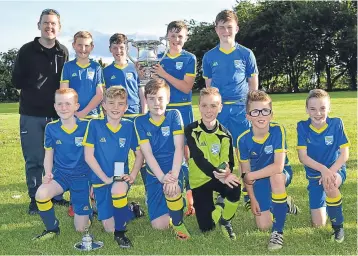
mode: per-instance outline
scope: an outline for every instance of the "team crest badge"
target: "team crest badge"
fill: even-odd
[[[87,79],[92,80],[94,79],[95,72],[92,70],[88,70],[87,73]]]
[[[218,144],[212,144],[211,147],[211,153],[214,155],[218,155],[220,152],[220,145]]]
[[[129,79],[133,79],[133,73],[126,73],[126,78]]]
[[[332,145],[334,140],[333,136],[325,136],[325,144],[328,145]]]
[[[75,145],[78,147],[82,146],[83,138],[84,137],[75,137]]]
[[[161,127],[161,129],[162,135],[166,137],[170,135],[170,130],[169,126],[164,126],[166,127]]]
[[[240,69],[238,68],[243,69],[245,65],[242,60],[234,60],[234,64],[235,68]]]
[[[176,68],[177,70],[181,70],[183,66],[183,62],[176,62]]]
[[[126,138],[119,138],[119,145],[122,149],[124,147],[126,142]]]
[[[266,154],[272,154],[273,152],[273,146],[271,145],[267,145],[269,146],[265,146],[264,150]]]

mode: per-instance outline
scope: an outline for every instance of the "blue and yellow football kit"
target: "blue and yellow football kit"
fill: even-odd
[[[94,155],[103,172],[109,177],[113,177],[116,163],[123,163],[124,167],[124,174],[129,174],[128,157],[130,149],[134,151],[139,149],[135,132],[133,122],[127,119],[121,119],[120,124],[117,128],[112,127],[108,122],[107,117],[100,119],[94,119],[90,121],[86,132],[83,144],[85,147],[94,147]],[[128,210],[127,203],[127,194],[121,195],[112,195],[111,192],[112,184],[106,185],[93,171],[91,179],[93,185],[95,198],[98,210],[98,220],[105,220],[114,216],[116,225],[118,224],[116,209],[123,208],[122,210]],[[125,222],[129,220],[129,213],[125,213],[126,217],[121,219]],[[118,215],[124,214],[123,212]]]
[[[157,122],[152,119],[149,113],[137,117],[134,122],[139,144],[150,143],[153,155],[164,174],[168,173],[172,168],[175,150],[174,139],[174,135],[183,135],[184,133],[181,116],[178,110],[167,110],[161,120]],[[163,185],[151,170],[147,164],[146,184],[148,209],[150,220],[153,220],[169,212],[168,208],[165,196],[163,192]],[[181,190],[183,185],[183,174],[181,169],[178,179]],[[184,207],[181,199],[180,203],[181,203],[180,207],[174,207],[177,208]],[[174,219],[173,222],[175,226]]]
[[[73,205],[74,211],[77,215],[89,215],[91,212],[91,208],[89,198],[89,181],[90,169],[84,159],[84,149],[82,143],[88,122],[87,120],[83,120],[77,119],[75,127],[71,130],[66,129],[60,120],[58,120],[48,123],[45,129],[45,135],[44,144],[45,150],[54,150],[54,161],[53,170],[54,180],[61,186],[64,191],[70,191],[71,201]],[[46,204],[42,204],[43,207]]]
[[[88,104],[96,94],[97,86],[104,86],[104,81],[102,71],[100,64],[92,60],[86,65],[81,65],[75,59],[65,63],[63,68],[61,78],[61,83],[69,83],[69,87],[74,89],[78,94],[78,99],[80,106],[78,111],[82,111]],[[102,116],[101,108],[100,105],[94,109],[89,112],[86,118],[98,118]]]
[[[203,58],[203,75],[204,79],[211,79],[211,86],[218,88],[223,100],[223,108],[218,117],[219,122],[228,128],[235,142],[240,134],[249,128],[249,124],[245,117],[246,112],[245,105],[247,94],[249,90],[248,82],[248,78],[258,74],[255,56],[251,50],[237,43],[231,50],[227,51],[217,46],[206,53]]]
[[[139,87],[140,83],[138,74],[136,69],[133,63],[128,63],[124,66],[120,66],[114,63],[104,68],[103,72],[106,88],[107,89],[115,85],[119,85],[123,86],[126,90],[128,95],[128,109],[123,117],[133,120],[139,114],[141,109],[139,93]]]
[[[161,61],[160,64],[167,73],[179,80],[184,80],[185,75],[195,77],[196,75],[196,57],[191,53],[184,50],[177,55],[173,56],[168,53]],[[181,91],[176,88],[171,84],[167,80],[167,82],[170,87],[170,102],[167,107],[167,109],[178,109],[181,114],[183,121],[184,127],[193,122],[194,118],[193,116],[192,103],[192,92],[188,93],[188,94]]]
[[[254,136],[252,128],[249,129],[244,132],[238,137],[237,144],[238,153],[240,162],[245,162],[249,161],[251,171],[254,172],[262,169],[269,165],[274,163],[274,159],[275,153],[287,152],[286,136],[284,127],[275,123],[270,123],[269,131],[265,137],[261,140],[257,140]],[[270,181],[270,177],[255,180],[253,187],[254,194],[259,204],[260,210],[263,211],[271,210],[272,213],[275,219],[272,229],[274,231],[282,232],[286,218],[287,208],[287,193],[279,194],[272,193]],[[286,177],[286,187],[292,181],[292,170],[288,162],[287,155],[286,158],[283,173]]]
[[[349,147],[349,140],[344,130],[343,121],[339,118],[331,118],[327,117],[326,124],[320,129],[316,129],[311,123],[310,119],[298,122],[297,127],[298,140],[297,149],[307,149],[307,155],[315,161],[325,165],[328,169],[333,165],[338,158],[340,148]],[[316,209],[327,206],[341,205],[342,202],[341,197],[334,199],[327,198],[322,184],[319,184],[319,180],[321,176],[320,172],[305,165],[306,175],[309,183],[308,185],[310,209]],[[346,167],[344,164],[338,172],[342,179],[342,185],[346,178]]]

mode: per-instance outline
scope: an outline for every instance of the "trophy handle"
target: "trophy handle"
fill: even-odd
[[[137,56],[138,54],[137,58],[138,60],[139,54],[139,49],[137,48],[135,43],[134,40],[130,39],[127,42],[126,52],[127,56],[130,60],[132,62],[135,64],[138,62],[136,61],[130,56],[129,51],[129,44],[130,42],[132,46],[137,49]]]
[[[168,37],[160,37],[159,39],[161,43],[161,44],[165,45],[165,50],[162,56],[159,60],[159,62],[166,56],[169,50],[169,42]],[[162,43],[163,40],[165,40],[165,44]]]

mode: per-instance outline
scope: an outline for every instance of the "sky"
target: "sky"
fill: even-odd
[[[7,1],[0,0],[0,35],[2,35],[0,41],[0,52],[5,52],[13,48],[19,48],[26,43],[33,40],[36,36],[40,36],[40,32],[37,28],[37,23],[40,15],[43,9],[50,8],[56,9],[60,13],[62,28],[58,40],[70,50],[70,57],[74,57],[71,44],[75,33],[81,30],[87,30],[93,34],[95,47],[92,56],[94,58],[102,57],[105,62],[111,62],[111,56],[108,50],[108,41],[110,36],[115,33],[125,33],[129,38],[144,39],[153,39],[165,35],[166,29],[166,25],[173,20],[188,20],[193,19],[200,22],[214,22],[216,14],[225,9],[232,9],[237,0],[150,0],[84,1]]]

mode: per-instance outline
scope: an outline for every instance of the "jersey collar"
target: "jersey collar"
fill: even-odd
[[[171,55],[168,51],[167,55],[169,58],[174,59],[180,56],[182,52],[179,53],[175,55]]]
[[[76,60],[76,65],[82,68],[86,68],[90,66],[91,62],[91,60],[88,61],[90,62],[84,65],[82,65],[77,61]]]
[[[74,127],[71,129],[66,128],[62,123],[61,121],[61,128],[64,132],[68,134],[73,134],[71,133],[75,132],[78,127],[77,123],[78,121],[78,119],[76,119],[76,123]]]
[[[315,128],[312,124],[309,125],[310,129],[319,134],[320,134],[326,130],[328,126],[327,122],[326,124],[319,129]]]
[[[255,142],[259,144],[264,144],[268,137],[269,137],[270,133],[269,131],[264,137],[265,138],[259,139],[258,139],[253,136],[252,135],[252,140]]]
[[[114,63],[114,67],[116,67],[118,69],[122,70],[128,66],[128,63],[122,66],[118,65],[119,64]]]
[[[236,46],[236,42],[235,44],[231,49],[227,50],[224,49],[220,47],[220,44],[219,47],[219,51],[220,51],[225,54],[227,55],[231,53],[235,50],[237,45]]]
[[[158,126],[158,127],[163,123],[165,119],[165,115],[161,116],[161,119],[158,121],[153,120],[150,116],[150,113],[149,115],[149,121],[156,126]]]
[[[202,119],[199,120],[199,125],[203,131],[204,130],[207,133],[215,133],[217,130],[219,126],[218,123],[217,119],[216,122],[216,123],[213,129],[209,130],[202,121]]]

